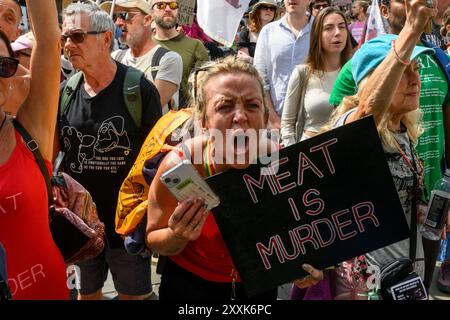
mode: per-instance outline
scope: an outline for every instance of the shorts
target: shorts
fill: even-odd
[[[87,295],[92,294],[103,288],[104,283],[107,279],[108,271],[110,268],[115,288],[119,293],[129,295],[143,295],[148,294],[152,291],[151,272],[151,264],[150,257],[144,259],[139,255],[132,255],[126,252],[124,248],[106,248],[101,254],[95,258],[77,263],[80,269],[80,294]]]

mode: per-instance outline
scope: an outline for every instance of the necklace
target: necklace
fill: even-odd
[[[6,121],[7,117],[6,113],[4,111],[3,113],[4,117],[2,122],[0,126],[0,131],[1,131]]]

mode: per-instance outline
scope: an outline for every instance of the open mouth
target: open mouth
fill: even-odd
[[[234,135],[233,136],[233,150],[235,155],[240,155],[248,153],[249,149],[249,138],[246,134],[242,132],[243,133],[238,133]]]

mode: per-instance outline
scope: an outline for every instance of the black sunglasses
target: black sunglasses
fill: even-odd
[[[73,42],[77,44],[82,43],[88,35],[96,35],[101,34],[107,32],[105,31],[76,31],[65,34],[61,34],[61,45],[64,46],[68,38]]]
[[[113,20],[115,23],[118,18],[119,18],[124,21],[128,21],[132,19],[133,19],[133,17],[137,15],[142,14],[141,12],[137,11],[132,11],[134,12],[128,11],[123,11],[125,12],[121,12],[113,14]]]
[[[170,2],[157,2],[153,4],[152,9],[156,6],[158,10],[165,10],[168,5],[171,10],[175,10],[178,9],[178,3],[174,1]]]
[[[319,9],[323,9],[328,7],[328,4],[315,4],[314,3],[313,8],[317,10]]]
[[[259,8],[262,10],[265,10],[276,11],[276,8],[272,6],[261,5]]]
[[[13,76],[16,73],[19,62],[20,61],[16,59],[11,57],[0,57],[0,77],[5,78],[9,78]]]

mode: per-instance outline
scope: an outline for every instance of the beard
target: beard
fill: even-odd
[[[166,21],[165,22],[164,17],[158,17],[154,16],[153,18],[156,24],[162,28],[168,30],[173,28],[177,26],[178,22],[178,20],[174,15],[172,21]]]

